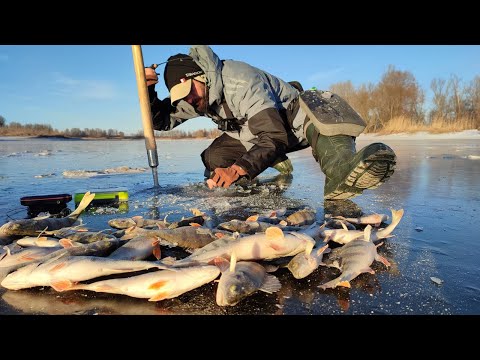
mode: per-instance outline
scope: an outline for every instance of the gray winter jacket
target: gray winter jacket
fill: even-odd
[[[155,92],[150,91],[154,130],[170,130],[189,119],[200,116],[207,116],[217,123],[224,126],[223,130],[230,136],[241,141],[248,151],[243,157],[234,163],[246,170],[249,177],[253,178],[272,165],[277,158],[285,153],[307,147],[307,143],[303,136],[303,123],[306,115],[298,106],[298,97],[299,91],[290,84],[266,72],[240,61],[228,60],[221,61],[208,45],[191,46],[189,54],[205,73],[207,78],[209,110],[207,114],[197,114],[193,107],[185,101],[180,100],[176,107],[171,107],[169,97],[161,101],[157,98]]]

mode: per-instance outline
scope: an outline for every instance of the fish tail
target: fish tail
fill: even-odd
[[[90,193],[90,191],[86,192],[78,206],[75,211],[72,212],[68,217],[76,219],[91,202],[94,198],[95,197],[95,193]]]
[[[391,224],[386,227],[385,229],[381,230],[380,230],[376,233],[377,239],[379,239],[386,238],[395,228],[398,225],[404,214],[404,209],[397,210],[391,209],[392,215],[392,219]]]
[[[318,287],[324,290],[330,288],[335,288],[338,286],[346,287],[350,288],[351,287],[350,282],[355,276],[352,274],[341,274],[340,276],[326,283],[319,285]]]

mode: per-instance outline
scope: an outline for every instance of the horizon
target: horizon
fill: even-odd
[[[131,45],[0,45],[0,115],[4,117],[7,125],[13,122],[23,124],[46,124],[59,131],[75,128],[83,128],[122,131],[129,136],[143,130]],[[350,81],[355,87],[369,83],[376,85],[391,64],[397,70],[410,72],[425,93],[424,107],[428,109],[433,95],[429,85],[434,78],[447,80],[453,75],[458,76],[463,87],[480,74],[480,46],[474,45],[211,45],[212,50],[222,59],[232,59],[246,62],[286,81],[299,81],[305,89],[315,87],[324,91],[336,83]],[[190,45],[141,45],[145,65],[164,62],[169,56],[179,53],[188,53]],[[174,129],[184,131],[207,130],[217,128],[211,119],[201,117],[190,120]],[[156,89],[160,100],[169,95],[163,81],[163,64],[156,71],[161,74]]]

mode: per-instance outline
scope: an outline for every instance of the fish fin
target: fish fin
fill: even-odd
[[[66,251],[62,251],[57,255],[43,262],[42,261],[42,265],[48,264],[53,262],[63,257],[68,257],[69,255],[70,254]],[[61,249],[57,251],[64,250],[62,249]]]
[[[245,221],[257,221],[259,217],[258,213],[257,215],[253,215],[247,218]]]
[[[217,257],[213,259],[213,265],[217,266],[220,270],[221,272],[225,272],[229,267],[229,261],[226,259],[222,257]]]
[[[381,242],[376,245],[374,246],[377,248],[385,243],[383,242]]]
[[[369,242],[371,241],[371,237],[372,227],[371,225],[367,225],[364,230],[364,233],[363,233],[365,241]]]
[[[161,259],[161,249],[159,244],[159,240],[154,246],[154,247],[152,252],[156,259],[159,260]]]
[[[58,241],[60,245],[64,248],[69,248],[79,246],[79,245],[74,243],[71,239],[65,238],[63,238]]]
[[[282,220],[278,223],[282,226],[287,226],[288,225],[287,221],[283,220]]]
[[[149,290],[157,290],[165,286],[170,281],[166,280],[161,280],[153,283],[149,286],[148,287]]]
[[[193,223],[189,223],[190,226],[195,227],[201,227],[202,225],[197,223],[191,222]]]
[[[398,223],[400,221],[404,214],[404,209],[401,209],[397,210],[391,209],[392,215],[392,219],[391,223]]]
[[[276,276],[270,274],[266,274],[263,282],[259,289],[261,291],[268,293],[272,293],[276,292],[280,290],[282,285]]]
[[[315,242],[308,242],[305,248],[305,254],[308,258],[309,257],[312,251],[314,246],[315,246]]]
[[[369,267],[367,267],[363,269],[359,272],[362,273],[369,273],[373,275],[374,273],[375,275],[375,271]]]
[[[383,263],[386,267],[390,267],[391,265],[389,261],[384,257],[378,254],[377,254],[375,258],[375,260],[376,260]]]
[[[234,272],[237,262],[237,257],[235,252],[233,251],[230,258],[230,268],[229,266],[230,272]]]
[[[348,287],[346,288],[351,288],[351,285],[349,281],[347,280],[343,280],[345,281],[341,281],[337,283],[337,286]]]
[[[125,229],[125,233],[128,234],[134,231],[137,227],[136,225],[133,225]]]
[[[215,233],[214,236],[218,239],[220,239],[224,237],[224,234],[219,232]]]
[[[62,262],[56,265],[52,268],[49,270],[47,271],[50,272],[54,272],[59,270],[63,268],[67,265],[66,261]]]
[[[328,244],[324,246],[317,250],[316,254],[319,255],[323,253],[323,254],[330,253],[331,251],[331,250],[328,246]]]
[[[38,236],[36,240],[34,241],[39,242],[41,242],[39,243],[47,241],[49,239],[45,236]]]
[[[74,288],[75,283],[67,279],[63,280],[57,280],[50,283],[50,286],[56,290],[56,291],[60,292],[72,289],[73,286]]]
[[[169,295],[169,293],[165,292],[161,292],[148,299],[148,301],[159,301],[165,299],[167,299]]]
[[[341,286],[350,288],[351,286],[349,280],[351,280],[358,274],[346,274],[342,273],[340,276],[332,280],[318,286],[318,288],[320,288],[324,290],[330,288],[336,288],[337,286]]]
[[[282,230],[281,229],[277,227],[271,226],[266,229],[265,234],[268,239],[272,239],[271,240],[284,238],[284,234]]]
[[[3,248],[6,252],[6,255],[4,256],[11,256],[11,251],[9,247],[8,246],[4,246]]]
[[[39,237],[48,230],[48,225],[46,228],[41,231],[40,232],[37,237]]]

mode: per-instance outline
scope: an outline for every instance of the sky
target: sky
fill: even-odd
[[[110,129],[121,131],[128,135],[142,131],[142,119],[131,45],[0,45],[0,115],[6,119],[6,123],[17,122],[23,124],[47,124],[60,131],[73,128]],[[448,80],[451,75],[456,75],[466,84],[480,73],[480,45],[209,45],[220,58],[243,61],[288,81],[298,80],[306,90],[314,86],[318,89],[326,90],[334,83],[350,81],[356,86],[368,83],[377,84],[390,65],[401,71],[410,71],[426,94],[426,104],[431,100],[430,82],[436,78]],[[188,54],[190,45],[141,45],[145,65],[164,62],[169,56],[179,53]],[[192,119],[179,126],[177,130],[190,131],[201,129],[212,129],[217,126],[209,119],[201,117]],[[163,80],[163,65],[157,69],[160,81],[156,87],[160,99],[169,96]]]

